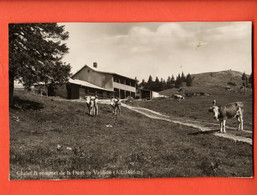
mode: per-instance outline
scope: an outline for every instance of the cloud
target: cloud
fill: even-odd
[[[133,77],[137,76],[140,79],[144,78],[147,79],[150,74],[154,77],[156,76],[166,78],[171,75],[184,71],[184,73],[194,73],[208,71],[217,71],[229,68],[241,71],[251,72],[251,23],[245,22],[181,22],[179,23],[91,23],[65,24],[70,32],[70,41],[67,43],[70,48],[70,52],[65,58],[73,67],[73,71],[77,70],[85,64],[91,64],[96,60],[99,65],[99,69],[106,71],[112,71]]]

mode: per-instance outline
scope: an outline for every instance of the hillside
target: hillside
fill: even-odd
[[[175,93],[181,94],[190,93],[196,93],[221,94],[234,92],[237,93],[243,93],[243,90],[239,88],[242,86],[242,73],[237,71],[229,70],[225,70],[227,71],[212,72],[193,74],[192,75],[194,78],[192,87],[182,87],[179,89],[174,88],[162,91],[160,94],[167,95],[171,95]],[[250,89],[246,89],[246,93],[249,94],[253,91]]]
[[[227,71],[214,72],[202,73],[198,74],[194,74],[194,86],[227,86],[227,83],[230,82],[236,83],[237,86],[241,86],[242,84],[242,79],[241,81],[242,75],[242,73],[237,71],[229,70],[225,70]]]
[[[248,144],[213,136],[212,132],[202,133],[199,129],[170,122],[152,119],[123,107],[121,115],[114,117],[110,105],[99,104],[99,115],[95,117],[89,116],[84,102],[77,102],[66,100],[56,100],[49,97],[43,97],[15,90],[14,107],[10,107],[10,180],[58,179],[92,179],[115,178],[156,178],[179,177],[205,177],[209,176],[224,177],[247,177],[252,176],[252,146]],[[155,107],[161,108],[160,112],[164,113],[169,112],[171,116],[178,116],[183,120],[187,117],[193,116],[195,120],[208,119],[205,106],[201,107],[201,115],[197,109],[199,104],[208,106],[210,99],[199,97],[185,100],[185,106],[169,99],[149,101],[140,101]],[[250,128],[251,117],[246,113],[245,122],[246,128]],[[244,132],[230,131],[240,135]],[[247,113],[252,111],[246,108]]]

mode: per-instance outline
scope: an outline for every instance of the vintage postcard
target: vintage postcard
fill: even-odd
[[[144,23],[9,23],[9,91],[10,143],[10,180],[87,179],[132,178],[214,177],[253,177],[253,94],[252,61],[252,22],[149,22]]]

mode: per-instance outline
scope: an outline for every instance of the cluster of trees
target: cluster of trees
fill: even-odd
[[[241,79],[243,80],[243,86],[245,87],[249,87],[249,83],[252,87],[253,78],[252,80],[252,72],[248,78],[247,75],[246,76],[245,71],[242,75]]]
[[[175,82],[175,87],[177,88],[181,87],[183,81],[184,82],[186,83],[186,86],[190,86],[188,87],[192,86],[193,81],[193,77],[189,74],[187,74],[186,78],[183,72],[182,72],[181,76],[179,73],[178,75]]]
[[[188,73],[186,77],[183,72],[182,73],[177,75],[176,80],[173,75],[168,77],[167,80],[166,80],[162,78],[160,80],[157,76],[154,81],[151,75],[150,75],[147,82],[143,79],[139,86],[140,87],[144,89],[147,89],[159,92],[160,91],[168,89],[177,88],[181,87],[183,82],[185,82],[187,86],[192,86],[193,82],[193,77],[189,74]]]
[[[37,23],[35,24],[32,23],[28,24],[10,24],[9,27],[9,102],[11,106],[13,104],[13,100],[14,80],[19,80],[25,87],[29,89],[33,84],[40,82],[48,83],[52,84],[66,82],[70,75],[71,65],[62,62],[63,55],[69,52],[67,51],[69,50],[64,41],[68,39],[69,33],[65,31],[64,26],[61,26],[55,23]]]

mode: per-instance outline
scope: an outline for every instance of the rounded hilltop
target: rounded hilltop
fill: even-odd
[[[159,92],[164,95],[168,95],[168,96],[176,93],[180,94],[184,94],[186,95],[188,93],[192,94],[193,93],[205,95],[212,94],[220,94],[237,92],[238,93],[242,92],[243,81],[242,78],[243,73],[238,71],[236,71],[229,69],[231,70],[227,70],[215,72],[208,72],[196,74],[192,74],[193,79],[193,83],[191,87],[183,86],[179,88],[175,88],[166,90]],[[252,92],[251,91],[251,87],[249,86],[246,91]],[[249,78],[249,75],[246,76]]]

